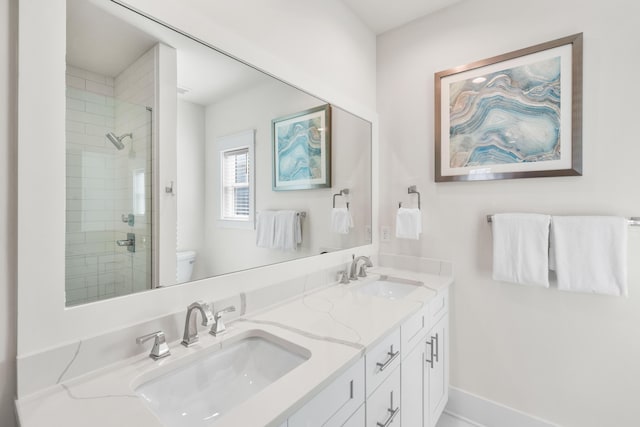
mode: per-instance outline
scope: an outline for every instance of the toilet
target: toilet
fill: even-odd
[[[176,275],[176,283],[183,283],[191,280],[192,274],[196,256],[196,251],[181,251],[176,254],[177,258]]]

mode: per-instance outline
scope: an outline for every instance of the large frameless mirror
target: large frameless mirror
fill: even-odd
[[[66,145],[66,306],[71,306],[367,244],[371,243],[371,123],[291,86],[150,19],[107,0],[67,0]]]

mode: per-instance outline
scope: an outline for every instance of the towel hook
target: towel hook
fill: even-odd
[[[349,189],[347,188],[343,189],[341,189],[339,193],[333,194],[333,208],[337,207],[336,206],[336,197],[339,196],[348,195],[349,193]],[[346,202],[346,206],[348,210],[349,208],[349,202]]]
[[[417,189],[416,185],[412,185],[408,187],[408,194],[417,194],[418,198],[418,209],[421,209],[421,196]],[[401,203],[400,201],[398,205],[400,209],[402,206],[402,202]]]

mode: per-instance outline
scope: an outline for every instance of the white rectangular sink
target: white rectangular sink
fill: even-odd
[[[385,276],[380,276],[378,279],[364,284],[355,289],[356,291],[361,293],[385,298],[393,300],[402,298],[415,290],[422,285],[422,282],[414,281],[406,279],[396,278]]]
[[[202,350],[203,354],[193,360],[143,383],[135,388],[135,393],[142,397],[148,406],[167,427],[209,426],[235,406],[245,401],[308,359],[311,355],[307,350],[262,331],[254,332],[215,351]]]

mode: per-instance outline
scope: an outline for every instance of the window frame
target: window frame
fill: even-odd
[[[218,218],[217,223],[219,228],[229,228],[254,229],[255,221],[255,130],[249,130],[226,136],[216,138],[216,143],[219,169],[218,178],[218,182],[216,186],[218,194],[218,207],[217,211]],[[224,216],[225,181],[224,179],[225,171],[224,166],[226,153],[243,149],[247,149],[248,162],[249,166],[247,171],[248,175],[249,200],[249,214],[247,218],[230,218]]]

